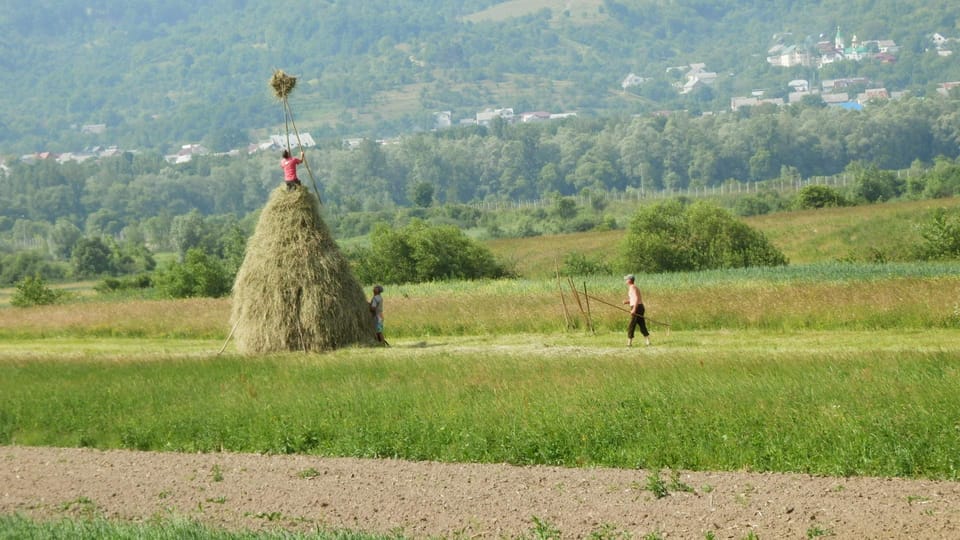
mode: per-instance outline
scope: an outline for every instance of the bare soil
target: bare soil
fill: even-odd
[[[537,526],[559,531],[563,538],[641,538],[653,532],[665,539],[706,537],[743,539],[753,532],[757,538],[960,538],[960,483],[904,479],[815,477],[807,475],[736,472],[700,472],[660,473],[670,494],[658,499],[648,487],[649,470],[585,469],[401,461],[242,454],[194,454],[0,446],[0,514],[18,513],[37,519],[96,516],[138,522],[154,518],[193,519],[215,527],[230,529],[309,531],[321,528],[344,529],[419,537],[501,538],[532,537]]]

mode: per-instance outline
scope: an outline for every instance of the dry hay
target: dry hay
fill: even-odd
[[[303,186],[289,192],[284,185],[274,190],[261,214],[253,236],[249,239],[245,257],[234,283],[231,322],[238,351],[248,354],[288,351],[324,351],[355,344],[374,344],[372,319],[363,290],[353,275],[348,262],[334,241],[319,213],[317,199]]]
[[[292,92],[295,87],[297,79],[293,76],[287,74],[282,70],[275,70],[270,82],[271,87],[272,87],[277,98],[283,100]]]

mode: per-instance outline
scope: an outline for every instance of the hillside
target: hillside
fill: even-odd
[[[775,247],[781,250],[792,265],[843,260],[873,260],[880,256],[893,260],[920,240],[916,226],[934,208],[960,208],[960,198],[951,198],[837,208],[783,212],[746,218],[745,222],[764,233]],[[541,237],[491,240],[487,244],[497,256],[514,264],[518,274],[529,277],[547,277],[555,275],[557,266],[562,268],[565,256],[570,253],[578,253],[592,260],[612,262],[619,256],[619,246],[624,234],[624,230],[613,230]]]
[[[358,3],[324,1],[308,9],[293,2],[261,4],[244,0],[170,1],[166,2],[105,0],[94,2],[41,0],[4,10],[0,18],[0,154],[76,150],[105,143],[166,152],[186,143],[203,142],[215,150],[234,148],[278,130],[284,121],[265,84],[276,67],[301,77],[294,101],[303,128],[320,136],[386,136],[434,126],[433,112],[450,110],[453,122],[472,118],[486,107],[599,116],[673,109],[716,111],[729,109],[730,99],[762,88],[769,97],[785,97],[790,80],[861,76],[892,91],[933,92],[937,82],[960,80],[960,55],[938,56],[929,36],[959,37],[960,6],[951,1],[784,1],[532,0],[443,2],[439,0],[380,0]],[[899,48],[894,62],[845,62],[822,69],[770,67],[765,58],[770,47],[833,39],[839,27],[863,40],[892,40]],[[701,63],[718,78],[708,87],[682,95],[678,90],[688,65]],[[627,91],[620,85],[631,72],[646,82]]]

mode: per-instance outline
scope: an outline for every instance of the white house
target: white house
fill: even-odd
[[[483,111],[476,113],[476,124],[484,126],[488,125],[496,118],[502,118],[509,123],[514,121],[514,110],[511,108],[504,108],[494,109],[488,108]]]

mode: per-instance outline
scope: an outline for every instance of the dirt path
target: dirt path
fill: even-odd
[[[663,538],[704,538],[708,530],[719,538],[743,539],[752,531],[760,538],[806,538],[819,535],[834,538],[960,538],[960,483],[868,478],[826,478],[803,475],[697,472],[680,474],[678,480],[694,492],[675,490],[658,500],[648,488],[648,471],[487,465],[236,454],[193,454],[17,447],[0,447],[0,513],[20,513],[39,518],[95,515],[138,522],[152,517],[186,517],[224,528],[311,530],[322,526],[425,537],[429,536],[501,538],[532,534],[537,521],[561,532],[563,538],[584,538],[596,533],[640,538],[655,531]],[[671,477],[664,471],[663,480],[670,485]]]

